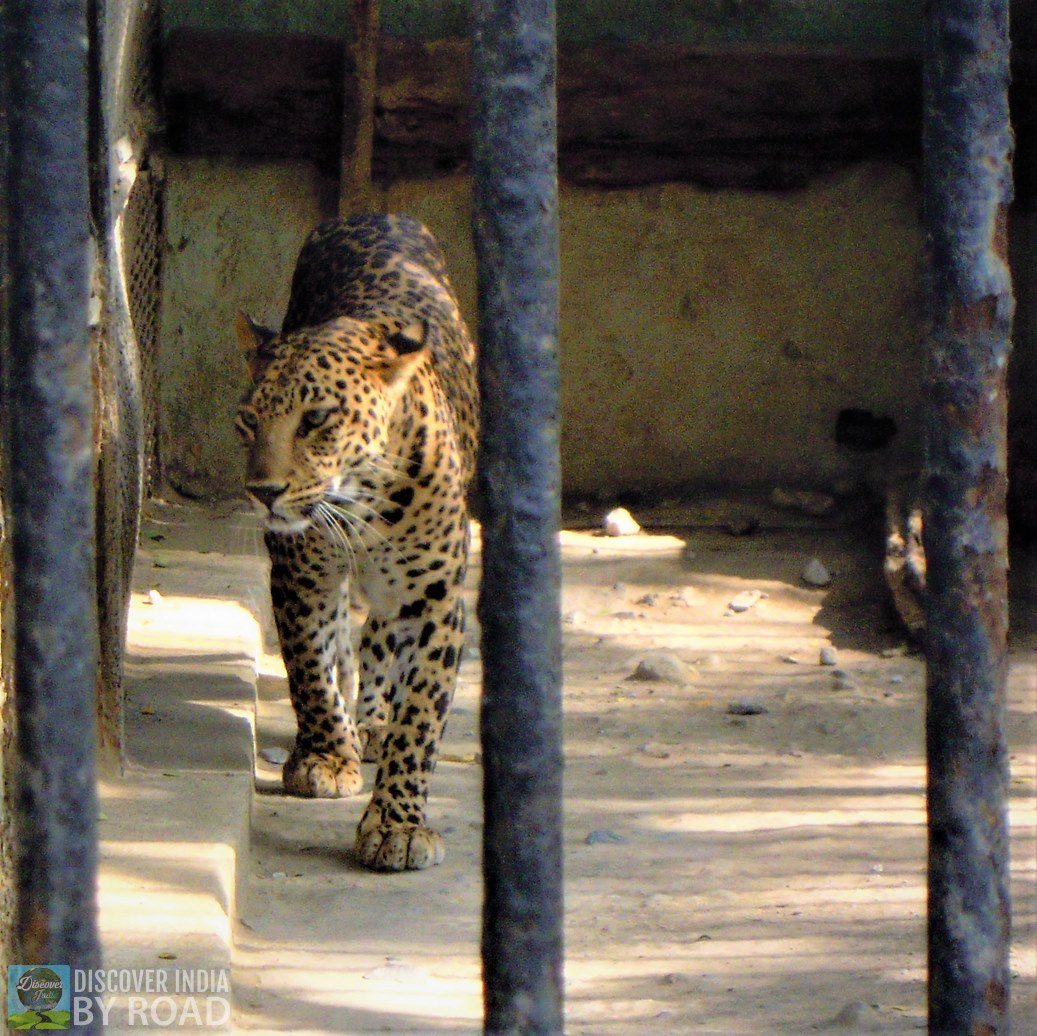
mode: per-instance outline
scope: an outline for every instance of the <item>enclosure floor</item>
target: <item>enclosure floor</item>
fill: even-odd
[[[728,1036],[797,1036],[816,1031],[915,1033],[925,1026],[925,859],[922,659],[906,651],[886,612],[880,576],[879,530],[859,524],[849,528],[774,530],[736,537],[711,528],[610,539],[587,532],[562,533],[564,569],[566,1033],[579,1034],[695,1033]],[[314,1033],[481,1033],[480,934],[481,775],[477,726],[480,660],[468,652],[429,805],[431,822],[446,834],[447,861],[431,871],[389,877],[363,871],[352,857],[353,832],[366,800],[296,800],[281,795],[276,767],[257,754],[250,828],[235,846],[234,894],[224,897],[238,1031]],[[233,508],[153,507],[138,564],[135,613],[221,597],[255,612],[267,630],[256,650],[255,749],[290,749],[294,726],[264,604],[258,534],[249,516]],[[1012,753],[1014,944],[1013,1032],[1037,1032],[1037,846],[1035,842],[1037,654],[1037,568],[1031,555],[1013,557],[1013,646],[1007,731]],[[214,778],[175,761],[199,742],[203,715],[229,738],[252,738],[252,723],[239,724],[235,693],[209,689],[206,708],[149,728],[155,706],[131,725],[129,740],[148,734],[158,766],[186,781]],[[831,586],[813,590],[800,579],[805,562],[816,556],[832,574]],[[644,659],[660,668],[665,679],[630,679]],[[183,658],[213,664],[211,655],[185,644]],[[736,613],[728,605],[747,590],[755,603]],[[835,665],[820,665],[821,648],[835,649]]]

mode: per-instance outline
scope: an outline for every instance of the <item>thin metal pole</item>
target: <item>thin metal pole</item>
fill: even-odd
[[[486,1033],[562,1033],[562,775],[559,516],[560,512],[555,12],[552,0],[476,0],[473,6],[473,225],[478,267],[482,434],[478,481],[483,532],[483,577],[479,601],[484,673],[481,725],[484,763],[484,871],[483,952]]]
[[[928,0],[925,51],[925,198],[932,267],[932,305],[925,413],[924,543],[927,560],[929,895],[929,1031],[936,1036],[1003,1036],[1009,1032],[1009,841],[1007,821],[1008,763],[1003,731],[1007,669],[1006,377],[1014,304],[1007,258],[1007,208],[1011,198],[1011,138],[1007,98],[1009,74],[1008,0]]]
[[[97,637],[94,579],[93,452],[93,398],[88,333],[87,21],[85,0],[11,0],[4,10],[9,77],[9,132],[8,197],[10,350],[6,381],[14,573],[16,749],[15,818],[18,848],[16,942],[22,962],[94,967],[99,961],[95,908],[96,851],[95,716]]]

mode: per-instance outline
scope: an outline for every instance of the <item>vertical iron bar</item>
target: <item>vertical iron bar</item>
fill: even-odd
[[[1007,208],[1011,198],[1011,137],[1007,99],[1009,73],[1008,0],[927,0],[925,54],[925,194],[927,227],[931,243],[932,307],[925,415],[924,540],[927,563],[929,894],[929,1031],[936,1036],[1008,1034],[1010,905],[1007,812],[1008,768],[1003,729],[1007,668],[1006,375],[1014,304],[1007,260]]]
[[[483,532],[483,574],[479,605],[483,644],[484,870],[483,953],[486,1033],[562,1033],[562,778],[559,515],[560,503],[558,329],[558,253],[554,0],[476,0],[473,6],[473,227],[478,267],[482,434],[478,481]]]
[[[97,637],[94,589],[93,422],[92,372],[88,341],[87,21],[85,0],[13,0],[5,5],[10,106],[9,119],[8,207],[10,356],[6,376],[14,569],[16,746],[15,817],[18,846],[16,937],[21,960],[93,967],[100,961],[95,912],[96,847],[95,716]]]

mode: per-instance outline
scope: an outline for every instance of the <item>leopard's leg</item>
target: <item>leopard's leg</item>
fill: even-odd
[[[426,825],[426,803],[448,711],[453,696],[464,635],[464,606],[458,591],[451,600],[428,603],[420,623],[399,624],[390,643],[394,644],[393,692],[389,722],[372,797],[358,826],[356,845],[360,861],[373,869],[391,871],[428,868],[442,862],[444,851],[442,837]]]
[[[337,686],[347,711],[351,711],[357,696],[357,682],[358,678],[355,654],[352,643],[352,625],[351,610],[348,604],[349,592],[348,583],[341,590],[342,595],[337,624],[336,642],[337,664],[336,670]]]
[[[395,634],[389,638],[395,624],[370,614],[365,625],[360,642],[359,689],[357,709],[357,723],[363,749],[363,761],[368,762],[379,762],[387,732],[393,689],[393,671],[399,646]]]
[[[290,695],[298,726],[294,748],[281,773],[286,793],[305,797],[334,798],[355,795],[362,787],[359,738],[338,681],[351,680],[352,651],[341,652],[342,641],[349,639],[340,633],[340,623],[348,622],[348,594],[342,563],[319,534],[311,530],[296,536],[267,533],[266,540],[271,560],[271,594],[276,624],[289,681]]]

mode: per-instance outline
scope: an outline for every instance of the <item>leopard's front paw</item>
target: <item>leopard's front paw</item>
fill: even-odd
[[[388,728],[386,724],[361,724],[357,727],[362,750],[362,762],[380,762],[382,755],[382,750],[387,736]]]
[[[295,749],[285,764],[282,773],[283,786],[286,794],[303,797],[326,798],[351,797],[362,789],[363,780],[358,760],[344,758],[333,753],[305,751],[301,752]]]
[[[418,870],[436,866],[444,860],[445,852],[442,836],[424,825],[413,823],[382,823],[374,825],[364,824],[370,814],[366,814],[357,830],[356,850],[361,863],[374,870],[397,872],[412,869]]]

